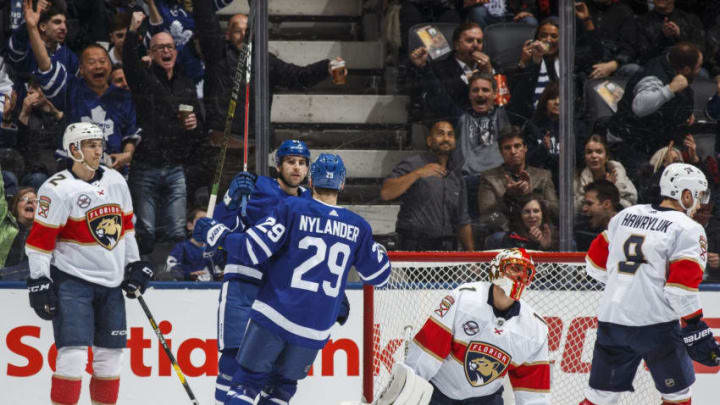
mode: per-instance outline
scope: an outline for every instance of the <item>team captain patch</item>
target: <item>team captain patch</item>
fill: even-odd
[[[472,341],[467,346],[464,363],[466,376],[469,383],[474,387],[482,386],[490,383],[505,373],[511,361],[511,356],[506,352],[493,345],[482,342]]]
[[[87,212],[86,216],[86,220],[91,233],[95,240],[102,246],[108,250],[112,250],[117,244],[122,234],[122,210],[118,204],[107,204],[95,208]]]

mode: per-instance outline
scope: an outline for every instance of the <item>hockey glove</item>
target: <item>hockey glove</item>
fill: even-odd
[[[29,294],[30,305],[38,316],[45,320],[52,320],[57,311],[58,299],[53,287],[53,282],[47,277],[44,276],[36,279],[27,278],[27,286]]]
[[[239,173],[233,178],[225,195],[223,202],[229,210],[237,210],[239,206],[243,209],[243,216],[245,216],[244,207],[247,200],[254,190],[257,177],[255,174],[245,171]]]
[[[215,219],[204,217],[206,218],[199,218],[196,223],[193,232],[193,238],[197,241],[205,243],[206,247],[206,251],[212,252],[222,246],[226,236],[230,233],[230,230],[223,224],[214,220]]]
[[[348,295],[344,293],[342,302],[341,303],[339,312],[336,319],[336,322],[341,325],[344,325],[347,320],[349,316],[350,309],[350,305],[347,296]]]
[[[127,265],[125,269],[125,278],[121,286],[124,291],[125,291],[128,298],[136,298],[138,294],[142,295],[146,289],[148,284],[154,273],[152,269],[152,265],[148,262],[142,261],[135,261]]]
[[[700,320],[693,323],[689,323],[681,330],[681,334],[689,355],[691,359],[704,365],[713,367],[720,365],[720,346],[715,339],[711,330],[704,321]]]

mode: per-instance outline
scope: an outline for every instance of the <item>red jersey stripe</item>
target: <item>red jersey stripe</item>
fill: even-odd
[[[545,391],[549,392],[550,388],[550,365],[546,362],[537,362],[539,363],[523,364],[517,366],[511,365],[511,369],[509,371],[509,376],[513,389],[518,390]]]
[[[49,253],[55,248],[57,235],[63,230],[62,226],[58,227],[58,226],[49,225],[37,220],[35,220],[26,241],[26,245],[33,249]]]
[[[605,270],[609,251],[608,250],[608,242],[606,238],[605,232],[603,232],[594,239],[589,248],[587,254],[586,258],[590,260],[597,268]]]
[[[463,342],[457,340],[453,340],[452,345],[452,351],[453,357],[455,357],[460,363],[464,364],[466,351],[467,349],[467,345]]]
[[[428,319],[420,331],[416,334],[415,339],[417,343],[436,356],[441,359],[445,359],[450,352],[452,339],[452,334],[446,327],[440,324],[432,318],[428,318]]]
[[[702,268],[697,262],[689,259],[681,259],[670,263],[668,276],[666,285],[680,288],[688,290],[697,291],[699,285],[702,280]]]

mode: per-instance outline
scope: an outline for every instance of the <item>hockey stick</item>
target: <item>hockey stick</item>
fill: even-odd
[[[167,344],[162,333],[156,323],[142,295],[136,289],[135,295],[142,308],[167,356],[170,360],[175,371],[191,401],[195,405],[199,405],[199,403],[190,387],[175,358]]]
[[[207,217],[212,218],[216,202],[227,150],[231,134],[232,124],[237,106],[237,101],[243,79],[245,79],[246,84],[245,105],[245,111],[243,163],[243,170],[247,171],[248,124],[249,94],[252,50],[252,46],[254,19],[255,13],[250,0],[248,0],[250,11],[248,19],[247,34],[243,40],[242,48],[240,51],[233,78],[233,85],[224,128],[223,139],[216,168],[213,179],[207,212]],[[243,196],[243,207],[246,200]]]

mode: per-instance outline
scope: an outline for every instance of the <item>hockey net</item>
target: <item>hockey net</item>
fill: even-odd
[[[407,339],[411,339],[448,292],[464,282],[488,281],[488,267],[496,252],[463,253],[459,252],[390,252],[393,270],[387,285],[377,290],[366,286],[364,291],[365,311],[363,395],[367,402],[372,403],[388,383],[393,364],[404,359]],[[556,405],[576,405],[582,401],[588,380],[597,328],[597,310],[603,286],[585,274],[583,253],[532,253],[538,272],[534,281],[522,297],[547,321],[551,368],[551,404]],[[649,404],[661,402],[649,373],[642,362],[633,383],[636,392],[623,394],[621,404]]]

